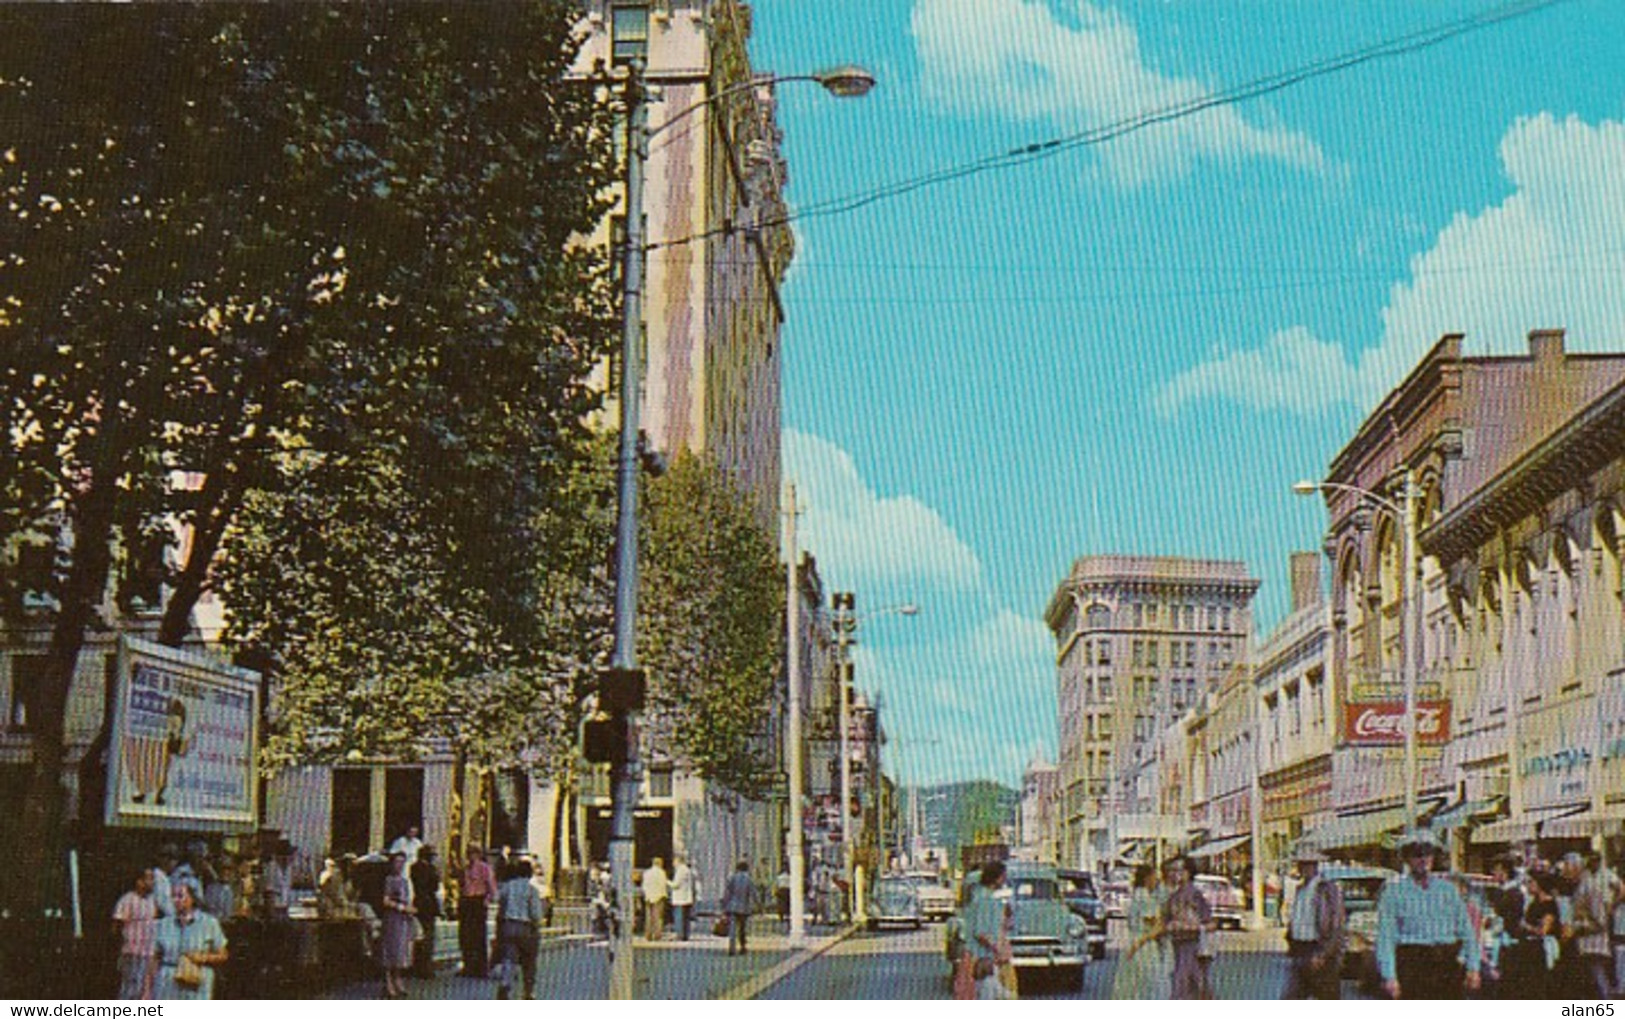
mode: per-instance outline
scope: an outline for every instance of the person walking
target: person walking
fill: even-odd
[[[645,938],[651,942],[661,940],[664,933],[665,912],[670,892],[670,882],[661,857],[655,857],[650,867],[646,868],[641,877],[640,886],[646,909],[644,930]]]
[[[970,901],[965,910],[963,925],[963,948],[969,957],[971,978],[977,1000],[1006,1000],[1013,996],[1000,978],[1000,968],[1010,963],[1011,959],[1007,928],[1008,915],[1005,903],[996,893],[1005,885],[1006,868],[1003,862],[994,860],[982,867]]]
[[[1301,843],[1294,854],[1301,881],[1286,921],[1290,971],[1283,999],[1340,999],[1342,958],[1345,943],[1347,915],[1339,885],[1320,874],[1320,866],[1327,859],[1313,844]]]
[[[115,905],[112,917],[121,945],[117,966],[120,979],[118,998],[122,1000],[146,1000],[152,997],[155,972],[156,935],[159,913],[153,898],[153,873],[150,867],[137,870],[130,889],[123,894]]]
[[[404,851],[394,851],[389,856],[390,872],[384,879],[382,899],[383,913],[379,945],[380,965],[384,972],[384,993],[386,998],[397,999],[406,997],[406,972],[412,964],[414,943],[419,933],[410,880],[407,874],[407,859]]]
[[[1611,953],[1609,941],[1611,920],[1611,897],[1594,869],[1589,868],[1580,854],[1571,852],[1564,857],[1561,864],[1563,877],[1573,885],[1572,912],[1567,939],[1577,956],[1571,968],[1574,984],[1572,991],[1577,997],[1605,999],[1611,994]]]
[[[431,979],[434,975],[434,956],[437,926],[440,915],[440,894],[441,874],[435,863],[436,852],[432,847],[425,845],[419,851],[417,862],[411,864],[408,876],[413,889],[413,901],[420,926],[420,936],[414,944],[414,976]]]
[[[489,904],[497,898],[499,891],[494,873],[480,846],[471,844],[466,853],[467,859],[459,879],[458,915],[461,975],[483,979],[489,970],[487,924]]]
[[[533,998],[539,945],[539,931],[544,919],[544,909],[541,897],[532,883],[533,867],[529,860],[519,859],[509,865],[498,893],[499,984],[497,998],[508,999],[515,969],[519,968],[522,981],[522,998]]]
[[[1378,902],[1378,926],[1375,953],[1383,988],[1390,998],[1443,999],[1461,998],[1463,989],[1476,992],[1479,988],[1481,955],[1478,939],[1459,891],[1452,883],[1432,875],[1435,858],[1443,850],[1430,831],[1418,830],[1405,836],[1399,848],[1406,872],[1385,885]]]
[[[1171,998],[1175,1000],[1199,1000],[1213,998],[1207,969],[1201,957],[1202,940],[1212,924],[1212,907],[1191,879],[1191,872],[1184,857],[1174,857],[1164,862],[1162,871],[1163,881],[1168,890],[1162,912],[1164,935],[1172,948]]]
[[[1111,990],[1112,1000],[1167,1000],[1171,995],[1170,964],[1163,938],[1161,882],[1156,867],[1146,862],[1137,866],[1133,875],[1132,890],[1125,914],[1125,925],[1131,940],[1119,958]]]
[[[175,881],[173,885],[174,914],[159,921],[154,938],[158,966],[153,997],[165,1000],[212,1000],[217,968],[229,960],[227,939],[217,919],[197,908],[200,895],[193,881]]]
[[[404,833],[393,841],[388,848],[387,852],[391,855],[397,852],[404,853],[409,865],[418,858],[418,854],[424,845],[419,826],[414,824],[407,827]]]
[[[726,884],[720,907],[728,919],[729,955],[745,955],[748,949],[747,938],[747,926],[749,918],[755,909],[756,888],[750,876],[748,860],[740,860]]]
[[[674,920],[679,940],[689,941],[691,913],[696,897],[696,879],[684,856],[679,854],[674,857],[673,871],[670,886],[670,899],[674,915]]]

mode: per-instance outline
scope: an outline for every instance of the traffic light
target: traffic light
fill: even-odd
[[[645,705],[647,683],[645,673],[639,669],[609,668],[600,675],[598,686],[598,704],[600,711],[612,714],[624,714],[642,711]]]
[[[601,715],[585,721],[582,733],[583,755],[591,764],[619,764],[624,762],[628,756],[630,726],[628,718],[623,714]]]

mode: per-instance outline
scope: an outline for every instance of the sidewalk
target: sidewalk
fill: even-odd
[[[637,938],[634,943],[634,996],[644,1000],[680,1000],[739,999],[752,997],[846,936],[851,929],[809,926],[806,947],[793,951],[780,924],[772,917],[757,917],[750,926],[750,952],[742,957],[727,955],[727,938],[696,930],[688,942],[667,939],[653,945]],[[608,956],[605,944],[555,927],[553,936],[544,939],[538,958],[536,996],[540,999],[604,999],[608,992]],[[455,924],[442,923],[437,931],[436,959],[442,963],[441,974],[432,980],[410,979],[408,997],[426,1000],[471,1000],[496,998],[496,980],[455,975],[457,948]],[[381,979],[347,984],[325,997],[338,1000],[376,999],[381,993]]]

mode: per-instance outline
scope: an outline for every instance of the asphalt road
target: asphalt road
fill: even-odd
[[[904,930],[855,935],[805,965],[759,996],[770,999],[928,1000],[949,998],[948,971],[943,951],[943,925],[933,924],[918,932]],[[1220,932],[1219,955],[1212,968],[1217,997],[1234,1000],[1278,998],[1287,978],[1287,965],[1278,928],[1256,932]],[[1121,924],[1113,923],[1112,944],[1105,959],[1088,965],[1082,991],[1075,993],[1062,986],[1063,982],[1035,972],[1023,976],[1022,997],[1061,1000],[1107,999],[1115,969]],[[1344,982],[1345,998],[1361,997],[1352,982]]]

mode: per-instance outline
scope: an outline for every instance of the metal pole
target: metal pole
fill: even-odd
[[[1251,754],[1250,807],[1251,879],[1251,893],[1254,928],[1262,929],[1264,917],[1263,890],[1263,864],[1261,770],[1262,743],[1261,716],[1256,677],[1253,672],[1251,626],[1248,628],[1248,677],[1246,683],[1246,694],[1249,699]]]
[[[636,669],[635,632],[637,573],[637,508],[641,317],[644,247],[643,222],[643,180],[647,133],[641,60],[631,62],[624,90],[627,108],[627,167],[621,363],[619,459],[617,469],[618,498],[613,667],[627,670]],[[619,921],[614,926],[609,981],[609,999],[630,1000],[633,996],[632,922],[634,847],[634,813],[641,777],[638,712],[628,714],[626,755],[612,785],[612,826],[608,853]]]
[[[790,921],[789,942],[792,948],[803,946],[805,939],[805,863],[802,808],[803,788],[803,748],[801,726],[800,626],[799,621],[800,593],[798,579],[795,485],[789,484],[786,497],[787,559],[787,602],[788,762],[789,831],[788,864],[790,883]]]
[[[850,640],[851,610],[843,608],[838,614],[839,675],[838,680],[838,718],[840,753],[840,811],[842,840],[842,870],[847,889],[847,911],[850,918],[856,900],[853,885],[853,860],[852,837],[854,833],[850,808],[851,790],[849,701],[851,679]]]
[[[1421,644],[1421,595],[1417,572],[1417,521],[1414,502],[1415,488],[1412,472],[1407,469],[1402,509],[1404,516],[1404,576],[1405,614],[1404,668],[1403,672],[1405,711],[1404,737],[1405,767],[1405,816],[1407,830],[1416,827],[1418,790],[1416,710],[1418,654]]]

